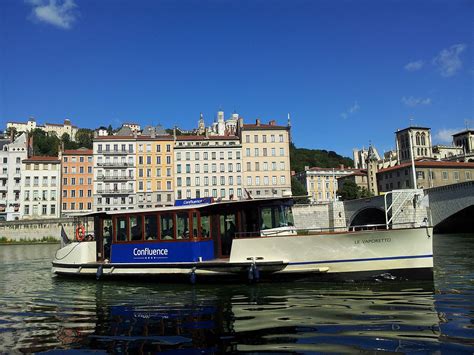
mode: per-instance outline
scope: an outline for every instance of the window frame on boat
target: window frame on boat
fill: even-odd
[[[112,222],[112,237],[113,243],[122,244],[176,242],[203,241],[211,240],[212,231],[211,214],[206,211],[201,212],[197,209],[155,212],[124,213],[111,216]],[[172,226],[172,238],[163,238],[162,222],[163,223],[162,217],[168,217],[171,216]],[[151,217],[155,217],[156,221],[153,233],[157,235],[155,239],[146,239],[147,229],[146,220]],[[140,222],[140,228],[137,229],[141,235],[141,239],[132,239],[132,226],[131,219],[136,217]],[[180,216],[186,215],[187,228],[180,231],[178,226]],[[119,230],[126,230],[125,239],[119,239]],[[206,227],[202,225],[202,219],[205,215],[208,218]],[[125,222],[125,227],[119,229],[118,225],[123,219]],[[206,232],[206,236],[201,235],[204,229]],[[183,225],[186,226],[186,221]]]

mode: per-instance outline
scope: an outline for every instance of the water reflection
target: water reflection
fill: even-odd
[[[185,349],[198,349],[205,352],[218,353],[233,351],[324,351],[351,352],[357,349],[364,350],[376,348],[390,351],[420,349],[420,342],[423,349],[433,349],[439,335],[439,320],[434,307],[434,294],[429,283],[425,288],[403,289],[396,285],[340,286],[309,283],[296,285],[292,284],[241,286],[196,286],[157,285],[138,283],[125,286],[119,284],[88,282],[86,288],[83,281],[75,281],[55,279],[52,287],[59,293],[70,290],[74,307],[68,306],[64,303],[58,304],[56,311],[61,319],[58,336],[63,346],[126,352],[143,352]]]
[[[394,352],[473,351],[474,331],[474,294],[472,258],[464,261],[468,253],[458,250],[463,260],[446,255],[435,271],[436,283],[412,284],[403,283],[359,284],[287,283],[250,285],[163,285],[155,283],[140,283],[96,282],[92,280],[73,280],[51,277],[50,262],[56,246],[16,246],[5,248],[0,246],[0,352],[37,352],[58,349],[75,349],[110,352],[168,352],[182,351],[188,353],[259,352],[297,353],[314,352],[348,353],[377,350]],[[454,264],[458,272],[445,275]],[[457,253],[456,244],[450,244],[452,252]]]

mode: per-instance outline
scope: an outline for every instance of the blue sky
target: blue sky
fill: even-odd
[[[300,147],[328,149],[349,156],[354,147],[368,146],[370,140],[381,152],[394,147],[394,130],[413,124],[431,127],[434,141],[446,143],[451,132],[474,126],[473,1],[299,1],[258,0],[248,1],[207,0],[202,1],[40,0],[3,0],[0,11],[0,122],[3,127],[8,120],[26,120],[31,114],[40,122],[58,122],[67,117],[80,127],[94,127],[131,121],[147,124],[179,125],[184,128],[195,128],[201,111],[209,125],[220,106],[229,116],[235,109],[248,123],[258,118],[286,123],[287,112],[291,112],[294,143]]]

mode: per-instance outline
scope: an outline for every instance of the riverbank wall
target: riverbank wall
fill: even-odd
[[[59,241],[61,237],[61,227],[63,227],[69,239],[74,239],[75,235],[75,226],[73,218],[58,218],[56,219],[26,220],[16,221],[0,222],[0,238],[4,238],[11,241],[35,241],[40,240],[45,237],[49,238],[53,238]],[[92,230],[92,223],[86,226],[86,230]]]

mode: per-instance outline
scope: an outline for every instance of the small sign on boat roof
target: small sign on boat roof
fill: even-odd
[[[213,203],[214,201],[212,197],[203,197],[205,198],[185,199],[179,199],[175,200],[175,202],[174,206],[186,206],[190,205],[207,204]]]

